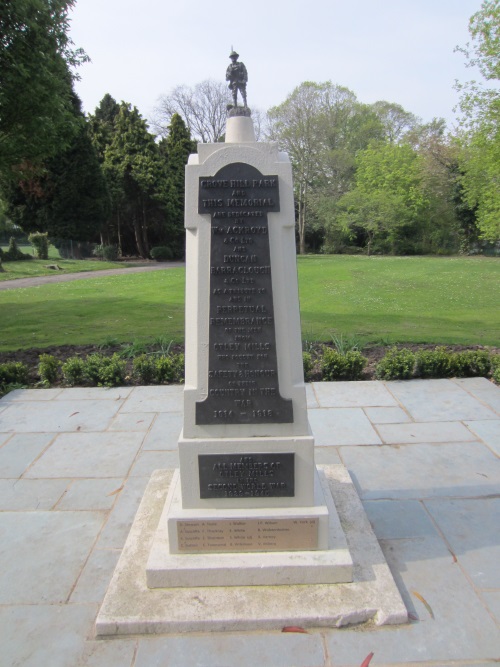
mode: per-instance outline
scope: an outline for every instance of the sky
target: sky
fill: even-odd
[[[464,55],[453,51],[457,45],[464,46],[469,39],[468,24],[470,16],[480,9],[481,0],[146,0],[78,0],[70,16],[70,35],[76,46],[84,49],[92,61],[77,68],[81,79],[75,86],[86,112],[92,113],[107,92],[119,102],[123,100],[137,107],[146,120],[150,118],[160,96],[180,85],[192,86],[207,79],[224,81],[231,48],[237,50],[249,73],[248,105],[264,111],[281,103],[302,81],[331,82],[352,89],[360,102],[367,103],[383,100],[397,103],[427,122],[436,117],[444,117],[451,131],[455,117],[453,108],[458,102],[458,94],[453,88],[456,79],[462,82],[474,78],[471,70],[465,69]]]

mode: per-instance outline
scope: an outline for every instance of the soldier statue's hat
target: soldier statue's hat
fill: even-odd
[[[233,50],[230,54],[229,56],[230,58],[234,57],[238,58],[239,56],[239,54]]]

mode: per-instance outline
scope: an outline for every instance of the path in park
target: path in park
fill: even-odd
[[[0,291],[3,290],[32,287],[54,283],[86,279],[97,278],[105,276],[119,275],[127,273],[137,273],[161,270],[166,270],[185,266],[183,262],[155,263],[157,262],[146,265],[133,267],[71,273],[49,275],[15,279],[0,282]]]

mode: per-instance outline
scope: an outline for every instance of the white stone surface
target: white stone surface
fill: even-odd
[[[147,566],[147,580],[149,588],[216,586],[272,586],[288,584],[343,583],[352,581],[353,564],[328,485],[323,475],[316,474],[316,501],[314,507],[252,510],[183,510],[180,502],[178,470],[173,476],[166,502],[155,535]],[[214,521],[222,519],[318,519],[318,548],[313,551],[305,551],[242,553],[215,553],[183,554],[179,552],[177,537],[177,521],[192,519]]]
[[[236,438],[188,439],[181,436],[179,443],[179,456],[182,484],[182,500],[184,509],[202,508],[239,508],[243,506],[256,508],[271,507],[288,507],[311,506],[314,501],[314,441],[311,436],[305,437]],[[212,498],[208,500],[200,498],[200,484],[198,470],[198,455],[203,454],[253,454],[262,453],[295,453],[295,489],[293,497]]]
[[[146,565],[173,471],[156,471],[151,478],[96,621],[97,636],[148,633],[250,630],[280,630],[287,625],[298,625],[304,627],[336,627],[373,620],[376,625],[398,624],[407,622],[407,611],[346,469],[342,466],[328,466],[323,469],[343,526],[355,566],[353,583],[274,586],[248,586],[148,589],[146,579]]]

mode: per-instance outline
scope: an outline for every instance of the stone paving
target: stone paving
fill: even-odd
[[[315,383],[307,387],[310,422],[316,439],[317,463],[343,463],[349,471],[413,620],[405,626],[310,630],[307,634],[268,632],[169,635],[96,640],[92,634],[95,618],[152,470],[178,466],[177,442],[182,420],[182,387],[16,390],[0,400],[0,660],[2,666],[57,667],[235,667],[359,667],[369,653],[374,652],[371,667],[407,665],[434,667],[490,667],[500,662],[500,389],[485,379],[427,380],[400,382]]]

